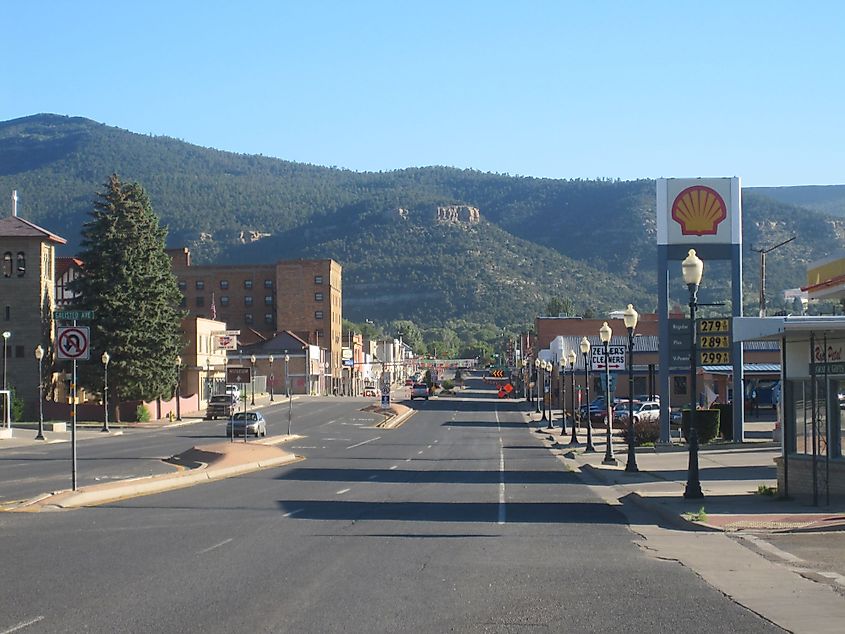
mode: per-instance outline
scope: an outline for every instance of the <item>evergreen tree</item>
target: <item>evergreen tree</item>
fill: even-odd
[[[81,364],[79,382],[91,391],[102,392],[103,370],[100,359],[103,352],[109,352],[109,397],[116,404],[125,400],[149,400],[172,395],[177,377],[176,357],[183,346],[180,323],[184,313],[178,308],[181,296],[165,247],[166,229],[161,227],[144,189],[137,183],[122,183],[116,174],[112,174],[96,201],[82,232],[82,274],[72,288],[81,293],[79,304],[95,313],[91,325],[91,361]]]

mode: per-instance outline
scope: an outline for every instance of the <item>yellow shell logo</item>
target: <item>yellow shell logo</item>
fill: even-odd
[[[674,220],[680,224],[682,235],[715,235],[719,224],[727,217],[727,209],[723,199],[719,193],[707,186],[693,186],[684,190],[676,197],[672,206],[671,215]]]

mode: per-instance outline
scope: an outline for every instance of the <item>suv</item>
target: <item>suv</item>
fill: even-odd
[[[208,403],[205,418],[206,420],[220,418],[231,418],[235,413],[237,406],[237,401],[233,395],[229,394],[218,394],[211,397]]]
[[[656,401],[646,401],[640,402],[634,401],[633,406],[633,418],[635,425],[641,422],[658,420],[660,416],[660,404]],[[616,411],[617,413],[616,420],[627,422],[629,410],[628,404],[623,402],[618,405]]]
[[[410,395],[410,400],[413,400],[415,398],[423,398],[428,401],[429,395],[429,389],[427,385],[423,383],[416,383],[411,386]]]

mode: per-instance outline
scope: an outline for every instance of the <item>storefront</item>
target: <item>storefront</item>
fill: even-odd
[[[782,353],[779,413],[783,433],[782,456],[777,459],[779,490],[781,494],[818,505],[827,505],[832,499],[845,499],[845,461],[842,454],[843,420],[840,398],[841,392],[845,397],[845,317],[789,317],[734,318],[734,338],[739,341],[780,340]]]

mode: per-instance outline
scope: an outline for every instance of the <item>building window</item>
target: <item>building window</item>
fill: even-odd
[[[229,306],[230,302],[230,300],[229,296],[224,295],[220,297],[220,302],[223,307]]]
[[[265,295],[264,300],[265,306],[272,306],[273,304],[273,296],[271,295]]]
[[[3,259],[3,276],[7,278],[12,277],[12,264],[13,264],[11,252],[5,252]]]
[[[674,376],[673,379],[673,394],[678,395],[685,395],[687,392],[687,376]]]
[[[265,323],[270,324],[274,323],[273,322],[273,314],[271,313],[265,313],[264,318]]]
[[[184,296],[183,295],[180,301],[179,306],[184,308],[185,307],[187,306],[187,298]]]
[[[203,307],[204,305],[204,297],[202,296],[197,296],[195,299],[195,305],[198,307]]]
[[[323,311],[315,311],[314,316],[315,319],[318,320],[322,320],[323,318]]]
[[[25,255],[23,252],[18,252],[17,257],[17,277],[23,277],[25,273],[26,268]]]
[[[15,357],[19,358],[23,358],[25,355],[25,347],[22,345],[19,345],[15,346]]]
[[[253,304],[253,297],[251,296],[245,296],[244,299],[244,305],[247,306],[252,306]]]
[[[178,286],[179,290],[184,292],[186,289],[187,285],[186,281],[181,280],[178,282]]]
[[[264,288],[267,289],[272,289],[273,287],[273,280],[271,279],[265,279],[264,282]]]
[[[245,289],[252,289],[253,287],[253,280],[244,280],[243,285]]]
[[[229,288],[229,281],[227,280],[220,280],[219,285],[220,289],[221,289],[225,290]]]
[[[5,306],[5,319],[6,321],[10,321],[11,317],[11,309],[9,305]]]
[[[204,288],[204,281],[202,280],[196,280],[195,282],[195,286],[196,290],[203,290]]]
[[[324,337],[324,332],[322,329],[318,329],[317,331],[316,329],[316,335],[319,339],[320,338]]]
[[[317,285],[322,285],[323,283],[323,277],[322,275],[318,275],[314,277],[314,284]]]
[[[244,320],[246,324],[253,324],[254,322],[254,318],[252,314],[247,312],[244,316]]]
[[[321,292],[316,292],[314,295],[314,300],[317,302],[322,302],[324,299],[324,294]]]

